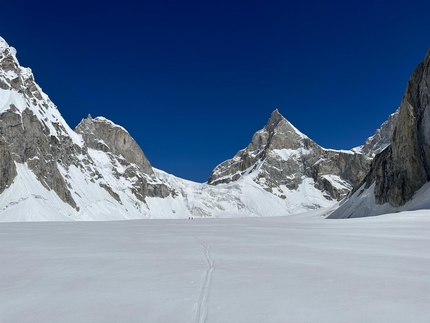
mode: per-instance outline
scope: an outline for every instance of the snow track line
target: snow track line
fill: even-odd
[[[208,312],[208,303],[209,293],[212,281],[212,276],[214,269],[214,262],[210,255],[210,249],[208,245],[203,243],[195,237],[194,238],[197,242],[202,245],[207,265],[207,267],[203,276],[203,281],[200,290],[199,296],[195,304],[195,310],[193,323],[203,323],[207,322]]]

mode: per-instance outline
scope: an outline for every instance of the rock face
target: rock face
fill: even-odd
[[[89,148],[110,152],[115,155],[121,155],[130,163],[136,164],[142,172],[149,175],[153,174],[152,166],[137,143],[124,128],[119,126],[104,118],[100,117],[93,119],[89,115],[87,119],[83,119],[74,131],[81,135]]]
[[[132,192],[136,198],[143,202],[146,196],[164,198],[170,195],[171,191],[167,186],[157,180],[151,165],[147,159],[139,146],[125,129],[102,117],[93,118],[89,115],[87,119],[83,119],[75,129],[75,132],[82,135],[83,140],[88,148],[101,151],[107,154],[113,163],[121,165],[125,170],[121,173],[118,167],[113,167],[112,172],[117,179],[122,179],[128,181],[134,179],[131,188]],[[108,184],[104,183],[100,183],[100,187],[108,191],[111,196],[120,201],[120,197],[114,192]]]
[[[398,113],[396,126],[391,138],[391,144],[374,158],[369,171],[362,183],[356,186],[351,197],[337,210],[331,214],[329,218],[338,218],[374,215],[390,212],[396,209],[404,209],[418,190],[430,180],[430,49],[424,59],[415,69],[407,85]],[[411,204],[426,204],[423,201]]]
[[[14,179],[16,175],[16,169],[15,164],[6,144],[0,141],[0,194],[8,187],[12,184]]]
[[[409,81],[399,109],[398,120],[391,141],[390,147],[374,159],[371,169],[365,180],[367,188],[375,181],[375,196],[377,204],[383,204],[387,202],[396,207],[401,206],[411,199],[415,192],[430,180],[430,50],[423,61],[416,67]]]
[[[208,181],[209,184],[214,185],[236,181],[245,176],[252,175],[254,181],[266,190],[282,198],[286,197],[287,192],[297,190],[302,183],[310,180],[314,188],[322,192],[327,199],[341,199],[358,183],[364,178],[371,160],[362,154],[351,151],[340,151],[324,149],[299,131],[280,114],[278,110],[275,110],[264,128],[254,134],[251,142],[246,149],[239,151],[233,158],[222,163],[214,169]]]

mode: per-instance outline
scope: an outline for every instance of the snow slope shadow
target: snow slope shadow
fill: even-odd
[[[193,322],[196,323],[203,323],[207,321],[208,313],[208,303],[209,293],[211,285],[212,280],[212,276],[214,269],[214,262],[210,255],[210,249],[208,245],[201,242],[198,238],[194,237],[197,242],[202,245],[204,251],[204,255],[206,260],[207,266],[203,277],[204,277],[200,290],[199,296],[194,307],[195,307],[194,317]]]

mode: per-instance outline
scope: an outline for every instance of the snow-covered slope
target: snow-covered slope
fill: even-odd
[[[191,216],[208,217],[238,217],[261,216],[275,216],[292,214],[305,212],[310,209],[333,206],[334,202],[326,199],[320,191],[309,190],[309,183],[304,182],[295,190],[286,190],[287,198],[282,199],[267,191],[255,182],[252,177],[244,177],[234,182],[220,184],[216,186],[205,184],[196,183],[178,178],[159,170],[154,169],[159,179],[174,189],[177,194],[175,198],[170,199],[171,207],[182,212],[189,212]],[[165,201],[148,198],[147,200],[149,207],[157,202],[166,205]]]

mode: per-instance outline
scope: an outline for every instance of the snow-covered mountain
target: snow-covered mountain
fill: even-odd
[[[0,37],[0,221],[61,220],[105,220],[151,218],[185,218],[193,216],[257,216],[280,215],[304,210],[274,196],[253,183],[237,183],[216,187],[186,181],[152,168],[139,146],[125,129],[104,118],[86,118],[73,131],[61,116],[57,108],[35,82],[31,70],[20,66],[16,56],[16,50]]]
[[[109,220],[159,218],[272,216],[298,213],[317,208],[332,207],[363,179],[369,166],[372,154],[364,155],[364,150],[339,151],[322,148],[292,125],[275,109],[266,126],[255,134],[247,148],[238,152],[234,158],[224,162],[215,168],[208,182],[203,184],[187,181],[153,168],[139,146],[124,128],[102,117],[83,119],[74,131],[69,127],[54,104],[35,82],[31,69],[20,66],[16,56],[16,50],[0,37],[0,221],[67,220]]]

